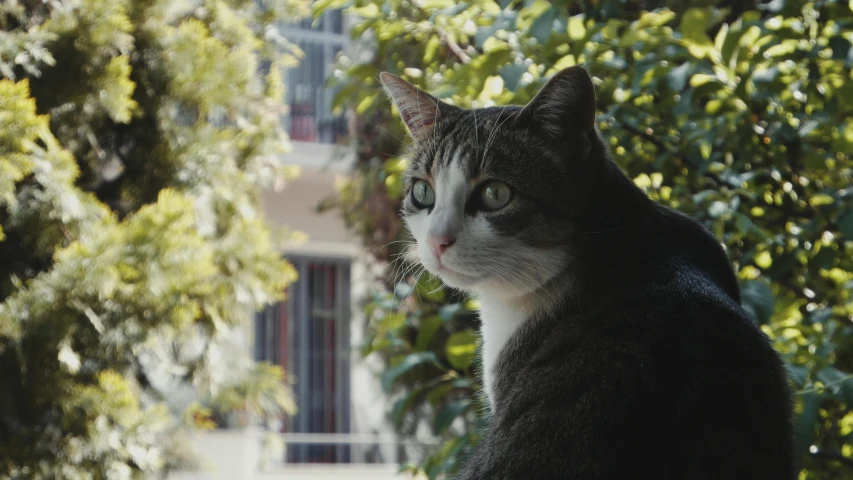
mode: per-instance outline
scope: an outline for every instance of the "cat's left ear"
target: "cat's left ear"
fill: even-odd
[[[571,66],[559,72],[551,78],[530,103],[524,107],[518,118],[532,122],[544,132],[558,140],[594,129],[596,109],[595,87],[587,71],[582,66]]]
[[[396,106],[410,134],[416,142],[423,140],[429,136],[434,126],[445,112],[452,107],[446,104],[429,94],[419,89],[401,78],[387,72],[381,72],[380,80],[389,96]]]

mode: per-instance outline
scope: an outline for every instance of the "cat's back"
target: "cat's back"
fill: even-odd
[[[535,320],[508,350],[503,367],[515,386],[506,388],[495,418],[496,430],[515,433],[528,428],[541,430],[533,449],[557,456],[568,476],[552,478],[630,478],[645,472],[660,478],[697,479],[792,479],[794,474],[787,385],[782,365],[765,336],[733,299],[688,261],[665,265],[639,288],[614,291],[612,296],[577,311],[559,311]]]
[[[789,384],[783,365],[767,337],[734,299],[703,269],[690,262],[679,262],[661,269],[667,273],[656,281],[625,295],[624,303],[615,301],[608,317],[588,318],[589,322],[599,320],[603,327],[596,337],[604,344],[612,346],[617,355],[638,372],[642,381],[637,387],[637,395],[646,398],[658,419],[650,427],[648,439],[670,445],[683,456],[683,461],[667,462],[669,473],[676,478],[745,478],[790,479],[795,477]],[[679,476],[679,468],[691,474]]]

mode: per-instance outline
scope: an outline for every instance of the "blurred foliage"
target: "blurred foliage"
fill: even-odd
[[[232,345],[233,329],[242,325],[254,309],[278,298],[296,273],[279,255],[279,233],[273,235],[258,209],[258,187],[284,180],[294,172],[278,165],[288,141],[280,121],[282,93],[281,68],[297,60],[299,53],[277,34],[272,22],[308,11],[306,4],[288,0],[56,0],[34,1],[0,0],[0,379],[0,475],[4,478],[138,478],[159,475],[178,465],[185,448],[173,434],[189,425],[210,427],[210,413],[199,402],[218,397],[263,412],[292,412],[293,405],[281,370],[268,366],[253,366],[244,347]]]
[[[248,374],[241,376],[240,380],[223,388],[211,403],[223,411],[244,411],[262,419],[279,419],[287,415],[294,415],[297,410],[290,386],[293,381],[283,382],[285,374],[281,366],[258,362]]]
[[[797,439],[803,467],[802,480],[853,477],[853,161],[853,7],[848,0],[779,0],[756,2],[593,0],[589,1],[475,0],[459,3],[446,0],[319,0],[314,13],[346,5],[359,19],[351,34],[375,49],[368,59],[339,58],[337,106],[355,109],[359,159],[353,178],[329,204],[336,206],[381,262],[389,263],[388,292],[378,292],[367,308],[372,322],[364,353],[380,355],[389,362],[382,381],[397,400],[390,417],[402,432],[415,435],[420,424],[429,424],[446,442],[408,468],[436,477],[454,471],[460,459],[476,441],[485,414],[471,364],[477,338],[470,334],[475,307],[455,293],[435,287],[435,280],[410,273],[418,268],[394,263],[407,243],[397,213],[406,163],[402,147],[405,132],[378,84],[379,71],[396,73],[446,101],[468,107],[526,103],[552,73],[574,64],[584,64],[595,77],[599,100],[598,125],[618,163],[652,199],[688,213],[704,223],[725,245],[741,281],[744,307],[771,338],[788,365],[796,395]]]

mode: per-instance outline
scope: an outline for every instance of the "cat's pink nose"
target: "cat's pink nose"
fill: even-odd
[[[436,258],[440,260],[441,257],[447,249],[455,242],[455,238],[449,235],[428,235],[427,241]]]

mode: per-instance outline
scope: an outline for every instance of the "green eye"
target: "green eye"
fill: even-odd
[[[411,197],[414,205],[419,208],[427,208],[432,206],[435,201],[435,196],[432,188],[425,180],[416,180],[412,187]]]
[[[481,202],[484,210],[489,211],[496,211],[506,206],[512,198],[512,191],[510,187],[504,183],[496,181],[492,181],[485,184],[481,189]]]

